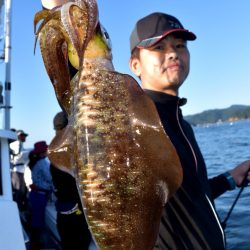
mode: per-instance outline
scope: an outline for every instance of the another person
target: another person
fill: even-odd
[[[30,186],[31,190],[29,194],[29,201],[31,216],[31,241],[30,250],[34,250],[39,249],[46,243],[45,234],[45,212],[47,203],[51,193],[52,193],[53,189],[52,177],[50,171],[50,163],[47,157],[47,150],[48,146],[45,141],[40,141],[34,144],[34,150],[29,154],[30,160],[29,165],[31,169],[32,183]]]
[[[27,133],[26,133],[22,130],[17,130],[16,133],[17,137],[16,141],[10,143],[10,153],[11,175],[12,186],[13,196],[13,200],[17,203],[19,211],[23,211],[26,210],[27,202],[27,188],[24,177],[25,168],[26,166],[25,165],[28,161],[28,155],[29,151],[25,149],[23,145],[25,142],[28,135]]]
[[[241,186],[245,175],[250,181],[250,160],[246,161],[237,166],[233,169],[214,178],[208,179],[207,172],[204,160],[194,135],[192,128],[189,123],[184,120],[181,111],[181,106],[186,104],[186,99],[178,97],[179,89],[189,74],[190,60],[190,56],[186,41],[191,41],[196,39],[196,35],[185,29],[182,25],[179,20],[172,16],[164,13],[153,13],[137,21],[130,38],[130,43],[131,57],[129,66],[134,74],[140,78],[142,87],[147,95],[154,101],[165,130],[175,147],[179,156],[183,170],[183,181],[181,186],[178,190],[165,206],[161,222],[158,240],[154,249],[225,249],[225,238],[224,233],[214,207],[214,199],[226,191],[234,189],[237,186]]]
[[[57,217],[57,227],[61,240],[62,250],[88,250],[92,239],[84,214],[75,179],[69,174],[51,165],[51,172],[55,188],[55,192],[57,199],[56,203]],[[68,122],[66,115],[62,112],[60,112],[55,115],[53,122],[55,131],[57,133],[67,126]]]

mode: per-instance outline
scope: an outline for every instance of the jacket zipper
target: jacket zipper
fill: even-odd
[[[190,142],[184,132],[180,123],[179,118],[179,113],[178,115],[179,107],[179,101],[181,100],[178,100],[178,102],[176,112],[176,116],[179,128],[180,128],[181,132],[188,144],[191,150],[192,154],[194,158],[196,169],[197,172],[198,170],[198,162],[193,148]],[[212,210],[213,213],[219,227],[221,231],[224,245],[225,248],[225,239],[224,232],[222,228],[217,215],[214,208],[206,194],[205,195],[206,199],[207,197],[208,203],[209,205]]]
[[[196,168],[196,172],[198,169],[198,164],[196,156],[193,148],[187,137],[184,132],[181,126],[179,119],[179,113],[178,115],[179,107],[179,101],[181,100],[178,100],[176,112],[176,116],[179,128],[180,128],[181,132],[188,144],[192,152],[192,154],[194,158]]]

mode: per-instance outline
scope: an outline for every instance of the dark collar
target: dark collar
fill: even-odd
[[[168,104],[172,103],[173,104],[181,106],[185,105],[187,103],[187,99],[185,98],[180,98],[177,96],[175,96],[161,92],[145,89],[144,88],[144,92],[149,96],[150,96],[153,101],[157,103]]]

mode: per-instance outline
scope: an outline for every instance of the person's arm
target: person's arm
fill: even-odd
[[[209,183],[211,190],[212,194],[212,198],[215,199],[227,191],[229,191],[231,189],[230,184],[227,179],[224,175],[225,174],[221,174],[217,176],[209,179]]]
[[[52,9],[57,6],[63,5],[65,3],[70,1],[68,0],[41,0],[42,6],[47,9]]]
[[[225,192],[229,190],[233,190],[236,186],[241,187],[243,183],[243,181],[245,177],[246,176],[248,183],[250,180],[250,160],[248,160],[238,165],[233,169],[213,178],[209,179],[209,182],[211,189],[214,200],[215,199]]]

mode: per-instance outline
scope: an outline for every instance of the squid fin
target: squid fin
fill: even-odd
[[[52,164],[58,168],[65,172],[67,172],[73,176],[75,176],[74,169],[74,165],[72,162],[72,154],[74,153],[73,148],[74,146],[72,142],[73,134],[73,130],[72,126],[68,125],[63,129],[57,132],[56,136],[53,138],[49,146],[48,151],[48,156]]]

